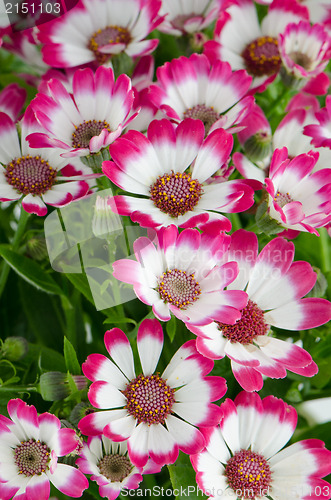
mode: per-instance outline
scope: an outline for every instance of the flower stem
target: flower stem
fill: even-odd
[[[274,111],[281,105],[284,100],[290,96],[292,92],[292,88],[289,88],[284,86],[283,91],[277,97],[273,102],[271,106],[268,111],[267,117],[268,121],[272,118]]]
[[[25,211],[21,205],[21,211],[15,235],[11,245],[13,251],[15,251],[19,248],[22,237],[24,234],[27,222],[30,214]],[[7,262],[3,262],[3,265],[0,277],[0,298],[4,290],[7,280],[9,274],[10,268],[9,264]]]
[[[20,393],[29,392],[38,392],[38,388],[32,385],[28,385],[26,386],[0,386],[0,392],[16,392]]]
[[[326,273],[331,270],[331,256],[329,240],[330,240],[326,229],[325,228],[321,228],[319,232],[320,232],[320,246],[321,250],[322,266],[322,270],[325,274]]]

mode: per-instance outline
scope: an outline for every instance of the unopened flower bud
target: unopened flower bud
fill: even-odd
[[[64,399],[70,395],[71,391],[69,383],[69,376],[74,382],[77,388],[77,390],[81,390],[87,387],[87,381],[86,377],[82,375],[68,375],[64,373],[55,371],[51,371],[42,374],[39,382],[40,393],[43,399],[47,401],[55,401]]]
[[[27,241],[26,246],[26,253],[29,257],[33,259],[33,260],[40,261],[44,259],[48,256],[46,241],[43,235],[37,235]]]
[[[256,133],[246,140],[244,144],[244,150],[246,155],[252,162],[256,162],[261,161],[265,159],[270,156],[272,149],[272,135],[265,131],[261,131]]]
[[[9,337],[5,339],[5,340],[2,344],[0,349],[0,353],[2,357],[7,359],[10,361],[17,361],[23,358],[27,354],[28,350],[28,342],[22,337],[16,337],[12,336],[14,337]]]
[[[209,39],[205,33],[201,32],[195,32],[190,38],[190,43],[192,48],[194,52],[198,52],[198,53],[202,52],[204,45]]]
[[[87,415],[94,412],[94,408],[89,404],[85,402],[83,402],[76,405],[71,412],[69,417],[70,423],[71,421],[74,426],[77,426],[80,420]]]

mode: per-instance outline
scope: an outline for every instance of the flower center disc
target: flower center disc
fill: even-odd
[[[162,212],[166,213],[172,217],[176,217],[183,215],[187,212],[192,210],[197,204],[202,193],[202,185],[196,180],[191,178],[190,174],[182,173],[173,173],[160,176],[150,188],[151,199],[154,203]]]
[[[140,375],[129,383],[123,393],[127,400],[126,410],[139,422],[143,422],[149,425],[157,423],[164,423],[166,417],[170,414],[174,401],[174,389],[171,389],[161,377],[158,373],[148,376]]]
[[[294,62],[296,64],[302,67],[306,70],[308,71],[312,69],[313,64],[313,60],[305,54],[301,52],[290,52],[289,56]]]
[[[159,279],[159,289],[158,289],[160,296],[165,302],[169,302],[179,308],[184,309],[189,305],[196,301],[201,293],[201,290],[199,284],[195,279],[193,274],[189,275],[184,271],[176,269],[164,272],[163,274]]]
[[[50,455],[50,450],[45,443],[39,441],[35,441],[33,438],[28,441],[23,442],[15,448],[14,453],[14,460],[19,470],[19,473],[28,476],[39,475],[49,469]]]
[[[28,155],[11,161],[6,167],[5,175],[7,182],[19,192],[25,195],[30,194],[40,195],[49,190],[53,186],[57,174],[57,170],[51,167],[48,162],[37,156],[32,156]]]
[[[233,325],[229,325],[217,322],[219,330],[221,330],[223,335],[232,342],[237,342],[243,344],[250,344],[256,336],[268,334],[267,333],[269,329],[265,321],[263,312],[253,301],[249,300],[247,306],[241,310],[241,318]]]
[[[101,47],[105,46],[105,45],[122,43],[126,45],[130,43],[131,39],[131,35],[127,29],[119,26],[114,25],[110,25],[103,29],[99,29],[98,31],[94,33],[90,39],[88,46],[89,49],[94,52],[99,64],[104,64],[109,58],[111,54],[104,54],[98,50],[100,46]]]
[[[241,450],[228,460],[225,470],[225,473],[230,487],[236,492],[236,496],[242,498],[254,498],[257,496],[261,496],[265,497],[268,493],[268,489],[271,479],[271,473],[269,465],[264,457],[250,450]]]
[[[189,118],[198,119],[202,121],[205,127],[205,134],[209,134],[208,133],[211,127],[220,117],[218,113],[212,107],[208,107],[203,104],[196,106],[192,108],[188,108],[183,114],[184,118]]]
[[[242,53],[242,56],[245,61],[247,72],[254,76],[269,76],[279,71],[281,63],[278,47],[278,39],[268,36],[263,36],[253,41],[248,45],[246,47]]]
[[[106,455],[99,461],[98,466],[101,473],[112,482],[120,482],[124,480],[130,473],[133,467],[129,459],[125,456],[117,454],[113,454],[111,455]]]
[[[282,193],[278,191],[275,196],[274,199],[275,202],[282,208],[288,203],[289,203],[293,200],[289,194],[290,193]]]
[[[91,139],[95,136],[99,135],[104,128],[109,132],[111,132],[109,124],[105,121],[88,120],[75,127],[75,131],[72,135],[72,146],[76,148],[88,148]]]

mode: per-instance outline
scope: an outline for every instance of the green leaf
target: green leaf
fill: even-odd
[[[64,339],[64,356],[66,367],[69,373],[75,375],[80,375],[81,373],[81,368],[77,358],[77,356],[74,348],[70,342],[65,336]]]
[[[110,317],[109,317],[105,320],[104,320],[103,324],[119,324],[130,323],[134,325],[135,327],[137,326],[137,322],[131,318],[126,317],[112,316]]]
[[[86,299],[94,305],[94,300],[92,296],[89,284],[86,275],[77,273],[66,273],[65,275],[68,279],[74,286],[76,288],[84,295]]]
[[[168,468],[172,485],[176,499],[180,499],[189,497],[192,500],[202,500],[207,498],[198,487],[196,481],[195,472],[191,464],[188,456],[181,452],[180,451],[177,461],[172,465],[168,465]]]
[[[49,295],[38,290],[23,280],[17,278],[19,289],[19,294],[17,299],[20,299],[20,306],[25,319],[24,326],[26,337],[33,342],[37,340],[39,344],[62,352],[63,336],[63,329],[60,321],[61,315],[59,300],[59,296]],[[39,355],[36,355],[36,360]]]
[[[172,316],[170,320],[166,323],[166,331],[168,335],[171,342],[173,342],[176,332],[176,317],[174,316]]]
[[[42,372],[55,371],[60,371],[65,373],[66,369],[64,357],[58,352],[52,349],[45,347],[41,347],[40,350],[39,363],[39,367]]]
[[[9,249],[7,245],[0,245],[0,254],[10,267],[23,279],[36,288],[47,293],[59,295],[63,294],[61,289],[50,275],[46,273],[38,263]]]

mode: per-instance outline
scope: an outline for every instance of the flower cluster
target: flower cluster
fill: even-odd
[[[185,467],[185,475],[212,500],[331,499],[331,485],[321,478],[331,473],[331,453],[320,439],[309,439],[310,424],[299,406],[310,399],[323,398],[330,389],[330,327],[331,197],[331,97],[328,93],[331,46],[331,8],[320,0],[64,0],[58,13],[52,3],[29,1],[10,5],[6,16],[0,15],[0,58],[4,65],[0,96],[0,215],[0,294],[5,300],[0,317],[5,332],[0,342],[0,396],[4,415],[0,415],[0,500],[47,500],[58,492],[79,499],[94,481],[93,494],[113,500],[138,487],[150,474],[177,487],[180,482],[179,463]],[[304,438],[297,442],[297,415]]]

